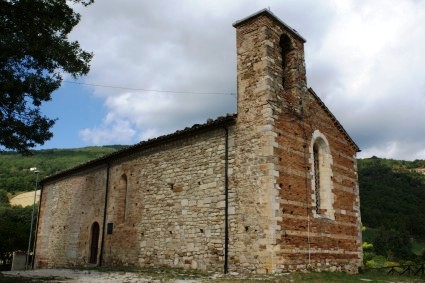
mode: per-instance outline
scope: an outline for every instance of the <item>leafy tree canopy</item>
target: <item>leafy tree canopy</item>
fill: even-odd
[[[81,49],[78,41],[69,41],[67,36],[78,23],[81,17],[69,6],[72,2],[87,5],[91,4],[94,0],[75,0],[71,1],[59,0],[0,0],[0,137],[0,146],[26,154],[30,154],[29,149],[50,139],[53,135],[50,130],[56,120],[43,116],[39,109],[43,102],[51,100],[51,93],[59,87],[62,81],[62,74],[67,73],[75,78],[89,73],[89,63],[93,55]]]
[[[10,267],[12,252],[19,250],[26,250],[27,248],[30,229],[32,206],[25,207],[17,206],[8,206],[0,205],[0,270],[10,270]]]

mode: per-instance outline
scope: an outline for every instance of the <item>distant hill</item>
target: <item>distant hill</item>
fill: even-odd
[[[114,146],[88,147],[72,149],[58,149],[40,150],[34,151],[34,155],[30,156],[23,156],[15,152],[0,152],[0,189],[12,193],[30,191],[34,189],[36,179],[34,173],[30,172],[29,168],[36,167],[40,170],[40,179],[88,161],[116,151],[125,147],[121,145],[112,145]]]
[[[425,160],[406,161],[387,159],[382,159],[375,157],[358,160],[358,167],[360,191],[362,221],[365,226],[373,228],[383,228],[387,230],[396,230],[423,241],[425,240],[425,176],[424,172],[425,164]]]

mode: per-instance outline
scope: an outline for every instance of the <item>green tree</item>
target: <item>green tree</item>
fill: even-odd
[[[40,107],[43,102],[51,100],[51,93],[61,85],[63,73],[68,73],[75,78],[87,74],[92,54],[81,49],[78,41],[69,41],[67,36],[78,23],[81,15],[73,11],[69,1],[61,0],[0,0],[0,130],[0,145],[6,148],[19,151],[24,154],[30,154],[30,149],[37,144],[42,144],[53,136],[50,130],[56,121],[43,115],[40,111]],[[91,4],[94,0],[73,0],[74,3],[80,3],[86,6]]]
[[[0,206],[0,270],[6,270],[10,267],[12,252],[18,250],[26,250],[27,248],[31,220],[32,206],[25,207],[17,206],[4,207]]]
[[[377,236],[374,241],[373,246],[376,254],[384,256],[390,260],[404,259],[408,259],[413,258],[412,245],[408,234],[404,231],[397,231],[393,229],[387,230],[381,226],[378,231]]]

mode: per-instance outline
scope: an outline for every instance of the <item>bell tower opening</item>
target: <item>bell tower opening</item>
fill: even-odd
[[[282,58],[281,62],[282,74],[282,87],[285,88],[286,86],[287,81],[288,77],[288,66],[287,66],[289,59],[288,61],[288,56],[289,52],[293,49],[292,44],[290,39],[286,34],[282,34],[280,38],[279,44],[281,53],[281,58]]]

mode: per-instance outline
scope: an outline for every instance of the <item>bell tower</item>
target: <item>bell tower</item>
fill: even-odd
[[[231,251],[231,257],[242,266],[249,268],[255,268],[258,273],[267,273],[279,271],[280,261],[279,255],[280,249],[279,241],[282,237],[281,218],[281,212],[279,196],[280,187],[278,182],[279,166],[276,150],[278,146],[276,126],[279,114],[286,103],[293,105],[300,105],[302,94],[307,91],[306,82],[303,45],[305,41],[298,33],[279,19],[269,9],[264,9],[233,24],[236,29],[237,59],[237,85],[238,89],[237,106],[237,117],[235,137],[235,169],[233,174],[236,199],[240,211],[231,217],[231,242],[238,243],[239,250]]]
[[[277,17],[268,9],[267,8],[236,22],[232,25],[236,28],[237,36],[237,63],[238,85],[238,116],[244,112],[245,105],[244,100],[258,99],[267,93],[268,99],[276,100],[276,96],[282,96],[291,102],[297,101],[301,98],[302,94],[307,92],[307,86],[304,53],[304,47],[305,39],[295,30],[282,21]]]
[[[336,268],[354,273],[362,263],[360,212],[355,153],[358,148],[337,120],[312,89],[307,88],[303,37],[273,14],[270,10],[264,9],[235,23],[237,50],[237,116],[234,137],[234,163],[232,175],[232,200],[236,208],[230,219],[231,224],[230,243],[234,248],[230,250],[230,268],[237,267],[242,271],[261,273],[272,273],[286,270]]]

